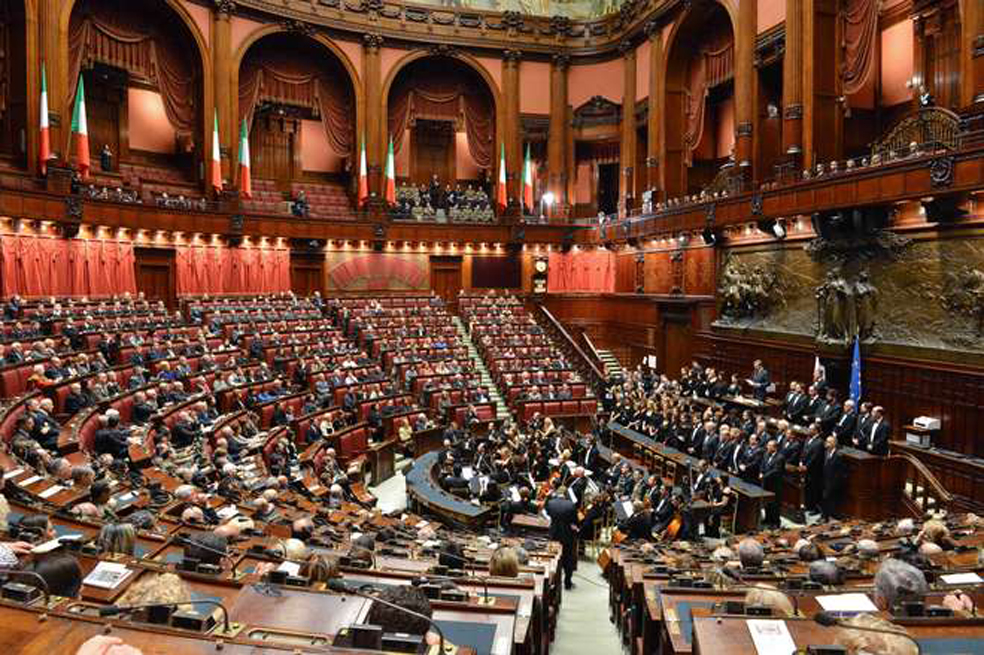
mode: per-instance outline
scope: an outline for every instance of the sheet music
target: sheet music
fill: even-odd
[[[568,490],[568,494],[569,498],[573,503],[577,504],[578,500],[576,495],[574,492],[573,488],[569,488]]]
[[[789,655],[796,652],[797,647],[789,632],[785,621],[770,619],[746,619],[747,626],[758,655]]]
[[[515,486],[510,487],[511,500],[514,502],[521,502],[521,497],[518,488]]]
[[[463,466],[462,469],[462,477],[466,480],[471,480],[474,475],[474,469],[470,466]]]
[[[622,507],[625,512],[627,517],[631,517],[634,513],[634,506],[632,501],[628,500],[622,502]]]

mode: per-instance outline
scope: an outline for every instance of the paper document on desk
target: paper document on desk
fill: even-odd
[[[84,585],[92,586],[107,589],[114,589],[134,572],[129,569],[123,564],[102,561],[97,564],[97,565],[83,581]]]
[[[19,475],[24,472],[24,468],[17,468],[7,471],[3,474],[3,479],[6,480]]]
[[[65,490],[65,487],[57,485],[52,485],[52,486],[39,493],[38,496],[43,499],[47,499],[55,495],[60,492]]]
[[[947,584],[977,584],[984,581],[977,573],[973,572],[967,573],[960,573],[944,575],[940,576],[942,581]]]
[[[789,655],[796,652],[797,647],[788,630],[785,621],[772,619],[747,619],[746,623],[758,655]]]
[[[622,506],[627,518],[630,517],[634,514],[634,506],[632,500],[627,500],[622,502]]]
[[[286,562],[281,563],[277,570],[286,572],[289,576],[298,576],[300,572],[300,563],[288,561],[284,561]]]
[[[18,485],[22,487],[26,487],[31,485],[43,479],[41,475],[35,475],[18,482]]]
[[[816,600],[823,610],[831,612],[848,612],[852,613],[865,612],[878,612],[877,608],[868,597],[865,593],[845,593],[844,594],[826,595],[816,596]]]

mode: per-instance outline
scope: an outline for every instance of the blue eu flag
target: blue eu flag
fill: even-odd
[[[856,336],[853,351],[850,385],[850,398],[857,405],[860,401],[862,393],[861,380],[861,362],[859,340]]]

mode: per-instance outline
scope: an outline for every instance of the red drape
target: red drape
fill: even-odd
[[[222,246],[182,246],[177,248],[176,267],[177,291],[179,295],[195,294],[258,293],[284,292],[290,290],[290,255],[288,250],[274,250],[239,248],[229,248]]]
[[[82,68],[99,62],[127,70],[130,75],[156,86],[162,96],[166,115],[180,138],[193,141],[196,128],[196,68],[180,42],[173,34],[174,21],[164,21],[155,11],[146,11],[145,7],[138,8],[126,0],[117,0],[113,2],[87,3],[73,11],[69,37],[69,57],[70,103],[74,102],[77,80]]]
[[[31,236],[5,235],[0,238],[0,261],[2,265],[2,292],[4,296],[19,294],[23,296],[105,296],[136,291],[133,248],[131,244],[111,241],[74,239],[70,240]]]
[[[574,251],[567,253],[551,253],[548,264],[548,292],[613,292],[615,288],[615,279],[616,265],[614,253],[607,250],[595,250],[591,251]]]
[[[332,150],[341,157],[351,157],[355,147],[355,103],[346,71],[334,62],[326,62],[322,56],[316,60],[295,51],[285,51],[272,47],[264,47],[255,52],[251,51],[240,70],[239,96],[240,117],[251,125],[256,105],[262,100],[310,109],[320,119]]]
[[[448,64],[440,68],[415,67],[399,77],[390,94],[389,107],[389,133],[393,141],[395,153],[401,150],[405,129],[419,119],[454,121],[458,126],[464,126],[470,154],[479,168],[490,168],[493,164],[495,120],[493,102],[483,81],[473,73],[453,64]]]
[[[844,28],[844,54],[842,68],[843,90],[845,95],[853,94],[861,90],[869,78],[874,65],[876,40],[878,36],[878,7],[880,3],[875,0],[848,0],[846,8],[843,12]]]

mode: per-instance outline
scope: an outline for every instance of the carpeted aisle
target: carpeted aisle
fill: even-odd
[[[614,625],[609,621],[608,586],[597,564],[589,559],[582,559],[574,576],[575,589],[564,592],[563,601],[559,617],[555,641],[551,648],[551,653],[558,655],[612,655],[622,652],[621,643]]]

